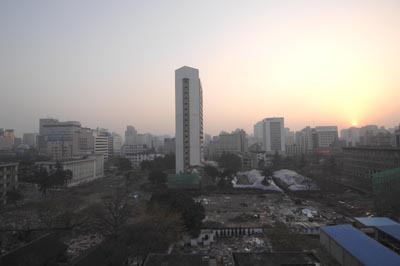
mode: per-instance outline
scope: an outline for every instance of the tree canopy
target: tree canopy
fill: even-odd
[[[64,170],[60,162],[56,162],[55,169],[49,171],[44,167],[39,167],[33,171],[32,181],[38,185],[41,192],[46,196],[48,188],[53,188],[57,187],[64,186],[68,183],[68,181],[72,179],[72,172],[69,170]]]
[[[236,172],[240,170],[241,166],[241,159],[238,155],[231,153],[227,153],[225,152],[221,154],[221,156],[217,159],[218,163],[221,168],[228,169],[232,170]]]
[[[191,237],[197,237],[199,234],[201,229],[202,221],[205,217],[205,212],[204,208],[200,203],[196,203],[191,197],[184,193],[180,192],[171,192],[167,191],[153,194],[150,200],[149,207],[152,208],[162,208],[168,212],[177,213],[181,215],[185,228]]]

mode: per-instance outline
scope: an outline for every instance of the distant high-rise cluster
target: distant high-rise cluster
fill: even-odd
[[[185,66],[175,71],[175,97],[176,119],[176,136],[175,140],[176,146],[176,173],[183,173],[188,171],[190,167],[201,165],[202,157],[203,129],[203,96],[201,83],[199,77],[199,71],[200,70]]]
[[[118,134],[109,132],[105,129],[97,129],[93,130],[89,128],[82,127],[80,122],[76,121],[71,121],[61,122],[56,119],[48,118],[39,120],[39,134],[37,138],[39,153],[48,156],[54,160],[62,160],[74,158],[95,153],[102,153],[106,161],[110,156],[120,152],[120,137]]]

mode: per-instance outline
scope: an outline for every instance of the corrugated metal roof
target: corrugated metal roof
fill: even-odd
[[[398,224],[398,223],[386,217],[358,217],[354,219],[366,226],[376,226],[393,225]]]
[[[338,225],[334,226],[327,226],[319,228],[328,235],[363,264],[365,266],[400,266],[400,256],[363,233],[350,225]]]
[[[381,231],[400,241],[400,224],[395,224],[397,225],[393,225],[377,226],[376,228]]]

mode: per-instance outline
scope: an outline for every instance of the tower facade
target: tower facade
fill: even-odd
[[[191,166],[197,166],[201,164],[202,156],[203,130],[203,114],[202,89],[199,77],[199,70],[191,67],[184,66],[175,71],[175,93],[176,115],[176,153],[176,173],[186,173]]]

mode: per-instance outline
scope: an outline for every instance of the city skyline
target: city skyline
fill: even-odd
[[[396,98],[400,82],[396,64],[400,59],[400,30],[397,26],[399,22],[400,5],[397,1],[329,3],[280,1],[276,3],[261,1],[248,5],[245,1],[226,4],[219,2],[185,3],[171,2],[158,4],[123,1],[118,5],[94,2],[77,3],[44,1],[42,5],[27,2],[24,6],[11,1],[3,1],[0,5],[0,32],[4,41],[0,44],[0,85],[2,93],[0,100],[0,115],[1,127],[14,128],[20,137],[23,133],[38,131],[38,118],[53,117],[62,121],[75,120],[90,128],[103,127],[122,134],[127,125],[133,125],[142,132],[174,135],[174,85],[173,70],[184,65],[189,65],[201,70],[203,86],[207,88],[204,94],[204,132],[215,135],[221,131],[242,128],[251,134],[254,123],[266,117],[284,117],[287,126],[293,130],[299,130],[306,126],[337,125],[339,129],[351,127],[354,122],[359,126],[374,124],[390,127],[398,126],[400,111]]]

